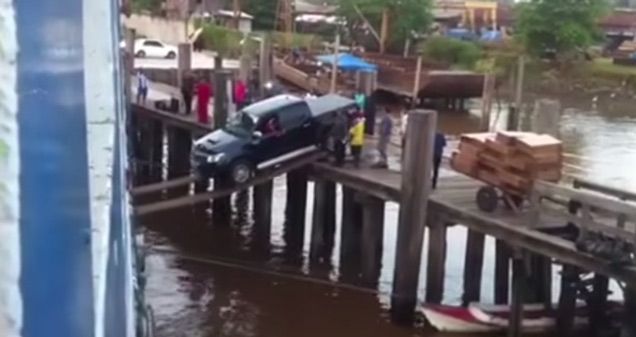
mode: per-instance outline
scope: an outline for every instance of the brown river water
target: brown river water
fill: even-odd
[[[258,242],[253,235],[249,198],[238,196],[233,223],[212,226],[206,214],[189,209],[163,213],[143,218],[140,223],[146,227],[146,243],[157,250],[149,253],[146,259],[148,277],[146,296],[154,310],[158,336],[208,337],[223,336],[247,337],[404,336],[451,337],[423,329],[418,323],[416,327],[402,327],[391,324],[388,313],[394,260],[398,206],[391,203],[386,204],[384,250],[379,280],[361,280],[357,272],[338,268],[339,222],[336,229],[336,241],[331,260],[310,263],[308,257],[311,223],[310,218],[313,198],[311,182],[309,186],[307,225],[303,236],[285,233],[284,217],[286,194],[284,178],[277,178],[275,182],[272,229],[269,248]],[[569,97],[560,101],[565,109],[561,121],[561,136],[565,144],[568,173],[636,191],[636,180],[633,176],[636,165],[636,111],[632,100],[620,101],[601,96],[595,104],[590,97]],[[449,229],[444,301],[452,304],[460,301],[466,231],[460,225]],[[446,112],[439,115],[439,127],[450,135],[477,130],[480,116],[476,113]],[[489,238],[487,243],[482,296],[485,303],[492,299],[494,259],[493,240]],[[419,297],[424,296],[423,272],[420,278]],[[502,123],[507,119],[503,112],[497,120]],[[528,124],[528,118],[522,118],[522,127]]]

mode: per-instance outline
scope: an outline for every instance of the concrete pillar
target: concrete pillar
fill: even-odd
[[[310,248],[310,259],[316,261],[323,259],[329,259],[333,248],[335,228],[335,219],[336,215],[335,208],[336,197],[335,182],[324,180],[317,180],[314,184],[314,204],[312,218],[312,232]]]
[[[433,144],[437,121],[437,112],[429,110],[414,110],[409,113],[409,119],[404,160],[402,171],[401,202],[399,216],[393,289],[391,301],[391,311],[392,317],[395,322],[406,324],[412,324],[417,296],[417,291],[424,232],[428,212],[427,208],[429,196],[431,192],[431,179]]]
[[[557,138],[559,137],[559,129],[561,113],[561,106],[559,100],[543,99],[538,99],[535,103],[532,119],[532,130],[535,132],[549,134]]]

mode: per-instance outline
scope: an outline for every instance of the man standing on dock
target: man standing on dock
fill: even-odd
[[[446,145],[446,140],[444,134],[440,132],[436,132],[434,140],[434,151],[433,166],[432,189],[436,189],[439,171],[441,164],[443,155],[443,151]]]
[[[381,158],[375,167],[382,168],[388,168],[388,163],[387,148],[392,134],[393,122],[389,114],[388,109],[384,108],[381,114],[381,119],[379,127],[379,139],[377,145],[377,149]]]
[[[137,103],[140,104],[145,105],[148,92],[148,80],[145,74],[140,70],[137,74]]]
[[[199,123],[209,124],[209,117],[208,108],[210,99],[213,94],[211,85],[203,79],[201,79],[196,86],[195,89],[197,97],[197,118]]]
[[[194,87],[194,80],[189,72],[185,72],[182,83],[181,91],[185,110],[184,115],[189,116],[192,112],[192,102]]]

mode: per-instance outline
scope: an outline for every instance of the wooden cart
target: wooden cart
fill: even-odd
[[[483,133],[462,135],[458,149],[453,154],[451,161],[451,167],[457,171],[485,183],[476,193],[476,203],[480,210],[487,212],[492,212],[496,210],[500,201],[509,209],[517,211],[523,202],[528,196],[534,180],[539,179],[551,181],[559,181],[561,174],[561,142],[547,135],[538,135],[530,133],[500,133]]]

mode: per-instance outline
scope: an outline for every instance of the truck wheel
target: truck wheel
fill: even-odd
[[[253,167],[249,161],[245,160],[238,160],[231,165],[229,172],[229,176],[233,183],[238,184],[244,184],[253,176],[254,172]]]

